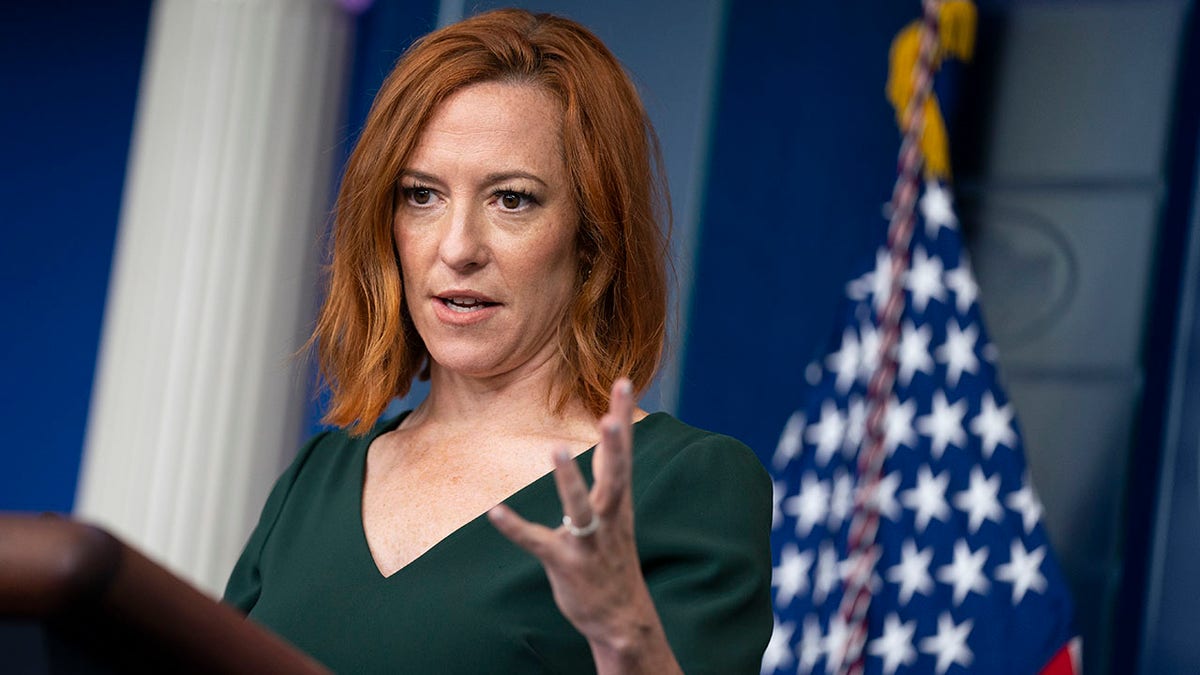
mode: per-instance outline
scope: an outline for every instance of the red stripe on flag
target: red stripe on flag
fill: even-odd
[[[1082,675],[1081,658],[1081,639],[1077,637],[1069,641],[1067,645],[1061,648],[1040,672],[1040,675]]]

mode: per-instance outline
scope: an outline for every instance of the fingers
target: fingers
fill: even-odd
[[[498,505],[488,512],[489,519],[504,536],[539,559],[545,570],[559,610],[584,636],[610,636],[616,634],[613,626],[628,624],[630,615],[626,610],[631,598],[645,597],[653,619],[657,621],[638,559],[632,503],[632,419],[636,408],[631,383],[622,377],[612,387],[609,410],[599,422],[600,439],[593,456],[592,466],[595,482],[590,492],[578,464],[566,450],[557,450],[553,455],[553,476],[564,514],[564,527],[550,528],[526,521],[506,506]]]
[[[593,496],[593,503],[597,512],[606,516],[611,514],[617,507],[629,484],[630,476],[628,447],[623,426],[609,414],[601,422],[602,442],[596,450],[604,455],[596,480],[596,489]]]
[[[577,465],[566,450],[560,450],[554,453],[555,472],[554,478],[563,508],[564,515],[569,517],[576,527],[585,528],[595,519],[589,497],[589,490]]]
[[[627,427],[631,426],[634,406],[631,381],[626,378],[619,378],[613,385],[610,394],[610,414],[614,415],[618,421]]]
[[[614,383],[611,393],[609,413],[602,418],[600,423],[601,441],[597,448],[595,488],[592,497],[592,504],[598,514],[608,516],[617,508],[628,487],[630,481],[632,444],[632,413],[634,408],[632,385],[628,379],[620,378]]]
[[[632,419],[635,403],[633,398],[632,383],[628,378],[620,378],[614,383],[610,397],[610,414],[616,418],[616,422],[620,425],[621,449],[626,456],[631,452],[632,444]]]
[[[550,551],[550,543],[554,536],[554,531],[542,525],[529,522],[502,504],[494,507],[487,512],[488,519],[505,537],[528,552],[544,561]]]
[[[631,382],[626,378],[619,378],[612,387],[609,411],[600,421],[601,438],[594,455],[593,468],[595,476],[594,486],[590,492],[579,468],[568,452],[561,450],[554,452],[554,478],[565,516],[569,517],[575,527],[586,528],[596,519],[608,519],[617,512],[628,493],[631,477],[632,453],[632,417],[635,406]],[[544,561],[553,553],[556,530],[526,521],[502,504],[487,512],[489,519],[507,538]]]

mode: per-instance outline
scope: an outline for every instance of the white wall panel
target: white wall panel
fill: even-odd
[[[342,111],[352,22],[332,0],[163,0],[155,6],[145,67],[76,510],[79,516],[102,524],[209,591],[219,592],[277,474],[298,445],[307,390],[302,363],[291,358],[309,329],[314,301],[317,235],[328,214],[330,178],[338,155],[335,133]]]

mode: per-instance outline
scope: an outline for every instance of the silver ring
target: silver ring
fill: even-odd
[[[574,524],[570,516],[564,515],[562,521],[563,525],[571,535],[582,538],[590,536],[598,530],[600,525],[600,518],[594,515],[590,521],[586,526],[579,527]]]

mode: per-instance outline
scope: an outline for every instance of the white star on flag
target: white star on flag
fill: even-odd
[[[923,533],[931,519],[935,518],[946,523],[950,516],[950,510],[945,498],[950,478],[950,471],[944,472],[936,478],[928,464],[918,467],[917,483],[915,487],[902,493],[900,497],[901,503],[915,512],[914,524],[918,533]]]
[[[809,533],[814,525],[825,520],[827,515],[829,498],[829,489],[824,481],[820,481],[811,472],[802,477],[800,490],[798,494],[785,500],[782,507],[785,514],[796,517],[796,535],[802,537]]]
[[[932,240],[936,240],[939,230],[943,227],[953,229],[957,227],[958,221],[953,209],[953,200],[950,192],[935,181],[927,181],[924,194],[919,201],[919,206],[921,213],[924,218],[927,236]]]
[[[868,647],[868,654],[883,659],[883,672],[887,675],[893,675],[900,665],[911,666],[918,656],[912,645],[917,623],[915,620],[902,623],[896,613],[889,613],[885,618],[882,636],[871,641]]]
[[[912,294],[912,306],[918,312],[924,312],[928,303],[932,299],[944,302],[946,298],[945,293],[945,288],[942,281],[943,267],[941,259],[936,256],[928,256],[923,246],[916,246],[912,260],[910,270],[906,273],[905,286]]]
[[[839,573],[839,560],[838,555],[832,544],[822,542],[818,555],[817,566],[814,578],[813,599],[818,604],[822,603],[830,592],[838,588],[841,582],[841,577]]]
[[[1016,435],[1011,425],[1014,415],[1013,410],[1009,404],[999,408],[991,392],[985,392],[983,396],[980,413],[969,424],[971,432],[981,437],[982,441],[982,452],[985,459],[990,459],[996,448],[1001,445],[1011,448],[1016,444]]]
[[[854,479],[844,470],[838,468],[833,481],[833,489],[830,499],[827,526],[830,531],[836,531],[853,511],[854,503]]]
[[[826,673],[832,673],[840,672],[846,650],[846,646],[851,637],[850,628],[840,615],[835,614],[829,621],[828,631],[824,637],[821,650],[826,654]]]
[[[949,405],[945,392],[940,389],[933,393],[931,414],[916,419],[916,428],[923,435],[931,439],[931,454],[934,460],[940,460],[946,448],[952,444],[959,448],[965,448],[967,439],[963,425],[963,421],[967,412],[967,402],[964,398],[953,405]]]
[[[973,626],[973,621],[967,619],[961,624],[955,624],[950,612],[943,612],[938,619],[938,629],[936,635],[921,640],[920,651],[927,654],[936,656],[937,661],[936,670],[939,675],[946,673],[950,666],[956,663],[967,669],[973,661],[973,654],[966,643]]]
[[[856,455],[860,447],[865,434],[866,414],[866,402],[860,395],[850,395],[849,400],[845,440],[843,447],[843,456],[852,460]]]
[[[955,293],[955,305],[958,312],[964,316],[978,297],[978,286],[971,271],[970,265],[964,253],[960,259],[958,267],[945,273],[944,277],[946,286]]]
[[[1012,600],[1014,605],[1021,601],[1027,591],[1044,592],[1047,584],[1045,577],[1040,573],[1040,568],[1045,556],[1045,547],[1039,547],[1031,552],[1027,551],[1022,543],[1018,540],[1014,539],[1011,545],[1011,555],[1010,562],[997,566],[995,573],[996,580],[1011,583],[1013,587]]]
[[[873,554],[868,552],[860,554],[852,554],[838,562],[838,571],[839,581],[844,583],[864,569],[870,570],[870,576],[867,582],[867,588],[870,593],[877,593],[882,586],[882,582],[876,570],[876,564],[878,560],[878,553]]]
[[[873,280],[869,271],[861,276],[853,279],[846,284],[845,290],[848,297],[857,302],[864,301],[869,294]]]
[[[937,360],[942,363],[946,364],[947,370],[946,378],[950,387],[956,387],[963,372],[978,374],[979,361],[974,351],[978,336],[978,328],[973,324],[963,331],[955,319],[951,319],[947,325],[947,336],[945,341],[935,352]]]
[[[922,372],[926,374],[932,374],[934,370],[934,362],[929,352],[929,346],[932,339],[932,329],[927,325],[916,328],[911,321],[906,321],[902,328],[902,335],[898,346],[897,361],[897,378],[901,385],[908,386],[916,372]]]
[[[790,640],[795,627],[792,623],[781,623],[776,615],[772,634],[763,656],[761,667],[761,673],[765,674],[774,672],[775,670],[787,667],[792,662],[793,658],[790,646]]]
[[[900,472],[893,472],[881,478],[878,484],[872,489],[865,485],[861,488],[866,503],[872,505],[881,516],[893,521],[898,521],[902,511],[896,499],[896,493],[902,478]]]
[[[846,421],[844,417],[832,401],[824,401],[822,405],[820,420],[815,424],[808,425],[804,433],[804,440],[816,446],[816,456],[818,465],[824,467],[835,452],[841,449],[844,439]]]
[[[884,445],[889,456],[893,454],[900,445],[912,447],[916,444],[916,434],[913,428],[913,424],[916,411],[916,401],[909,400],[902,404],[894,397],[885,412],[884,418],[885,432]]]
[[[1003,510],[998,501],[997,497],[1000,487],[1000,479],[998,475],[987,478],[980,467],[974,466],[971,470],[968,488],[955,496],[954,503],[957,508],[968,515],[968,523],[969,531],[973,534],[978,531],[984,520],[990,520],[998,523],[1002,521],[1003,515]]]
[[[933,558],[934,551],[931,546],[923,551],[918,550],[914,540],[910,539],[904,541],[899,563],[887,570],[886,577],[889,581],[899,585],[899,599],[901,606],[907,605],[916,591],[929,597],[934,588],[934,583],[928,571]]]
[[[936,575],[938,580],[953,587],[953,599],[955,606],[959,606],[969,593],[973,591],[981,595],[986,594],[991,585],[982,571],[987,559],[987,546],[973,553],[965,540],[960,539],[955,542],[952,562],[948,565],[939,568]]]
[[[811,614],[806,616],[804,621],[801,640],[798,646],[798,655],[799,659],[798,672],[810,673],[823,655],[823,636],[818,619]]]
[[[1026,475],[1019,490],[1014,491],[1009,494],[1005,502],[1009,507],[1021,515],[1024,532],[1028,534],[1034,529],[1043,512],[1043,507],[1033,491],[1030,477]]]
[[[780,437],[773,457],[772,463],[776,469],[783,469],[792,461],[802,448],[802,436],[805,426],[805,415],[801,412],[797,411],[790,416]]]
[[[775,602],[778,607],[786,608],[796,596],[807,591],[809,571],[814,559],[813,552],[808,550],[801,553],[795,543],[790,543],[782,549],[780,564],[773,569],[772,580],[772,586],[778,586],[775,598]]]
[[[879,365],[879,332],[869,325],[863,324],[860,329],[860,355],[858,376],[860,381],[867,383]]]
[[[860,355],[858,338],[852,329],[846,328],[843,333],[842,343],[838,351],[827,356],[826,365],[832,372],[836,373],[835,387],[839,393],[845,394],[853,384],[860,366]]]

